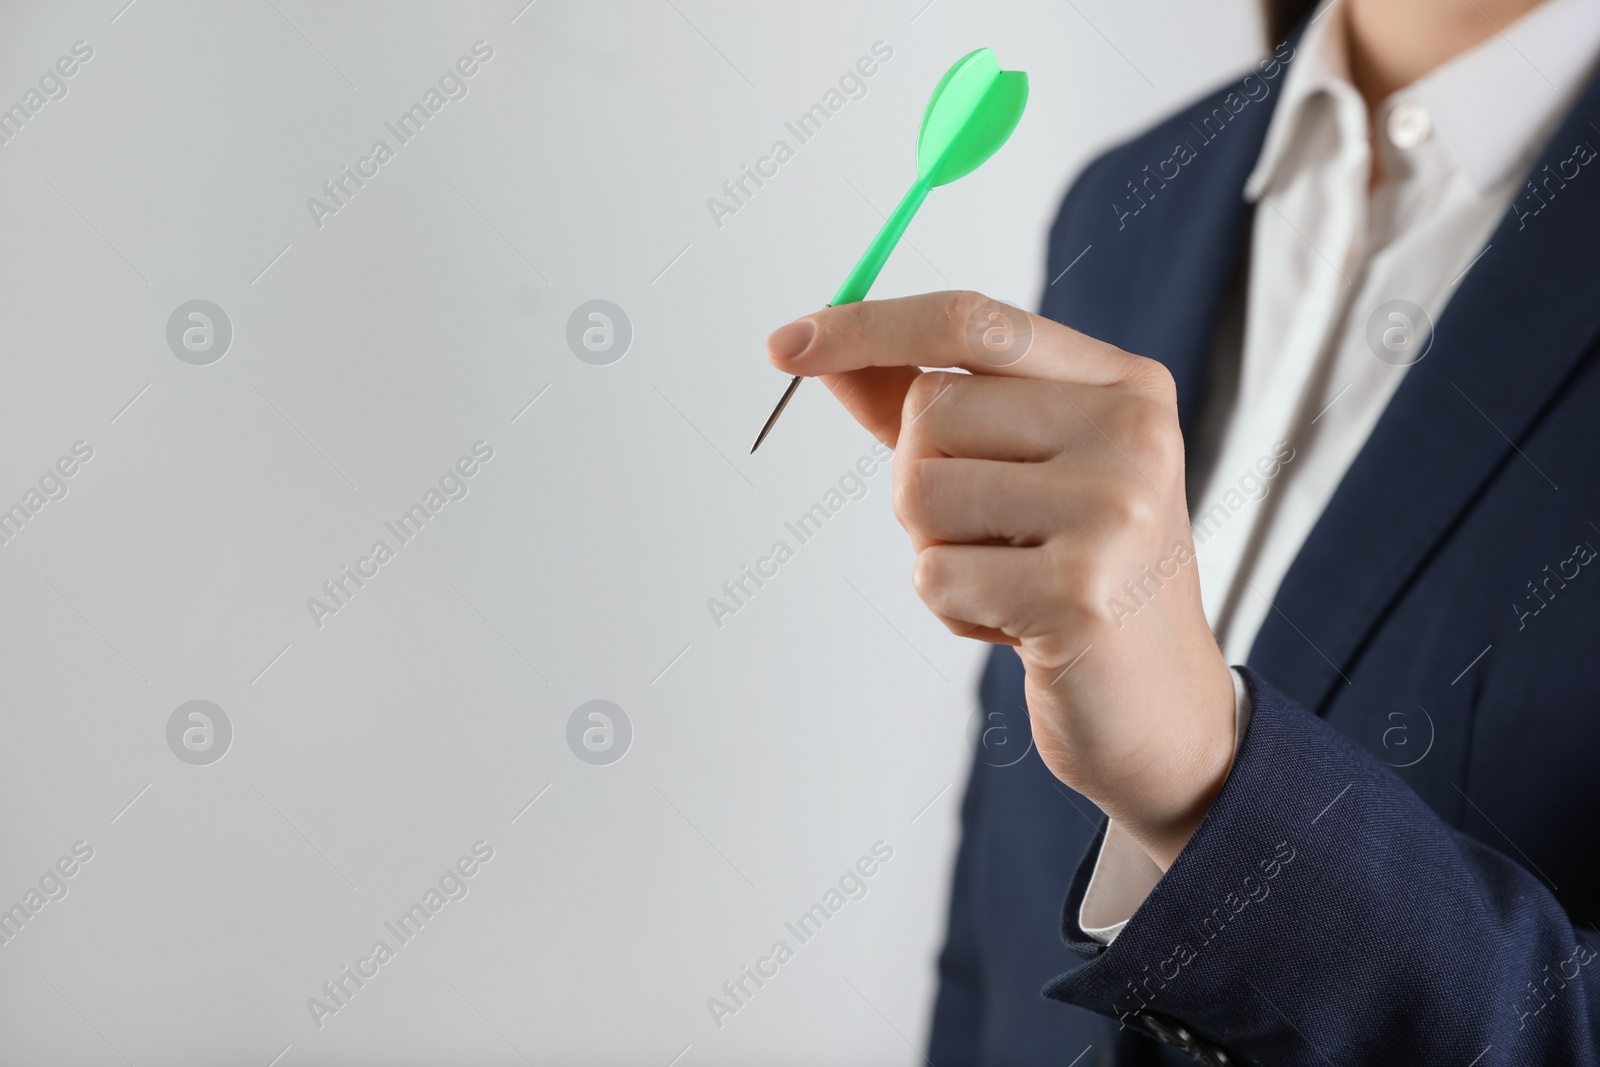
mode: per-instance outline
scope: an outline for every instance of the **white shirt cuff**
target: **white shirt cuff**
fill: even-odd
[[[1090,938],[1107,945],[1114,941],[1164,873],[1156,863],[1122,827],[1113,820],[1109,824],[1080,908],[1079,925]],[[1247,690],[1239,671],[1231,669],[1235,701],[1235,755],[1242,741],[1252,710]]]

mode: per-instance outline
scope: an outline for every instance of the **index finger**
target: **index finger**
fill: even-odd
[[[1111,385],[1126,379],[1139,359],[1054,322],[970,291],[946,291],[878,301],[867,301],[827,308],[806,316],[774,332],[768,340],[769,359],[781,370],[805,376],[837,374],[873,367],[932,367],[965,369],[973,373],[1050,379],[1087,385]]]

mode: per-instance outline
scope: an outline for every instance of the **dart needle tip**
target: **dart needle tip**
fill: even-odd
[[[775,423],[789,402],[802,379],[801,375],[794,376],[757,437],[750,450],[751,455],[755,452],[769,434]]]

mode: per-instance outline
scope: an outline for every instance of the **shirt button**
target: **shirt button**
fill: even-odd
[[[1430,116],[1423,105],[1410,101],[1403,101],[1394,106],[1387,117],[1386,130],[1388,138],[1395,147],[1404,150],[1414,148],[1429,137],[1432,126]]]

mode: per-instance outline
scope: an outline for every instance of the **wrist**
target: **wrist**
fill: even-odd
[[[1218,672],[1207,671],[1206,684],[1197,688],[1189,729],[1167,739],[1165,754],[1134,795],[1123,796],[1108,810],[1133,836],[1163,871],[1171,867],[1219,795],[1233,766],[1236,746],[1236,700],[1232,674],[1218,656]]]

